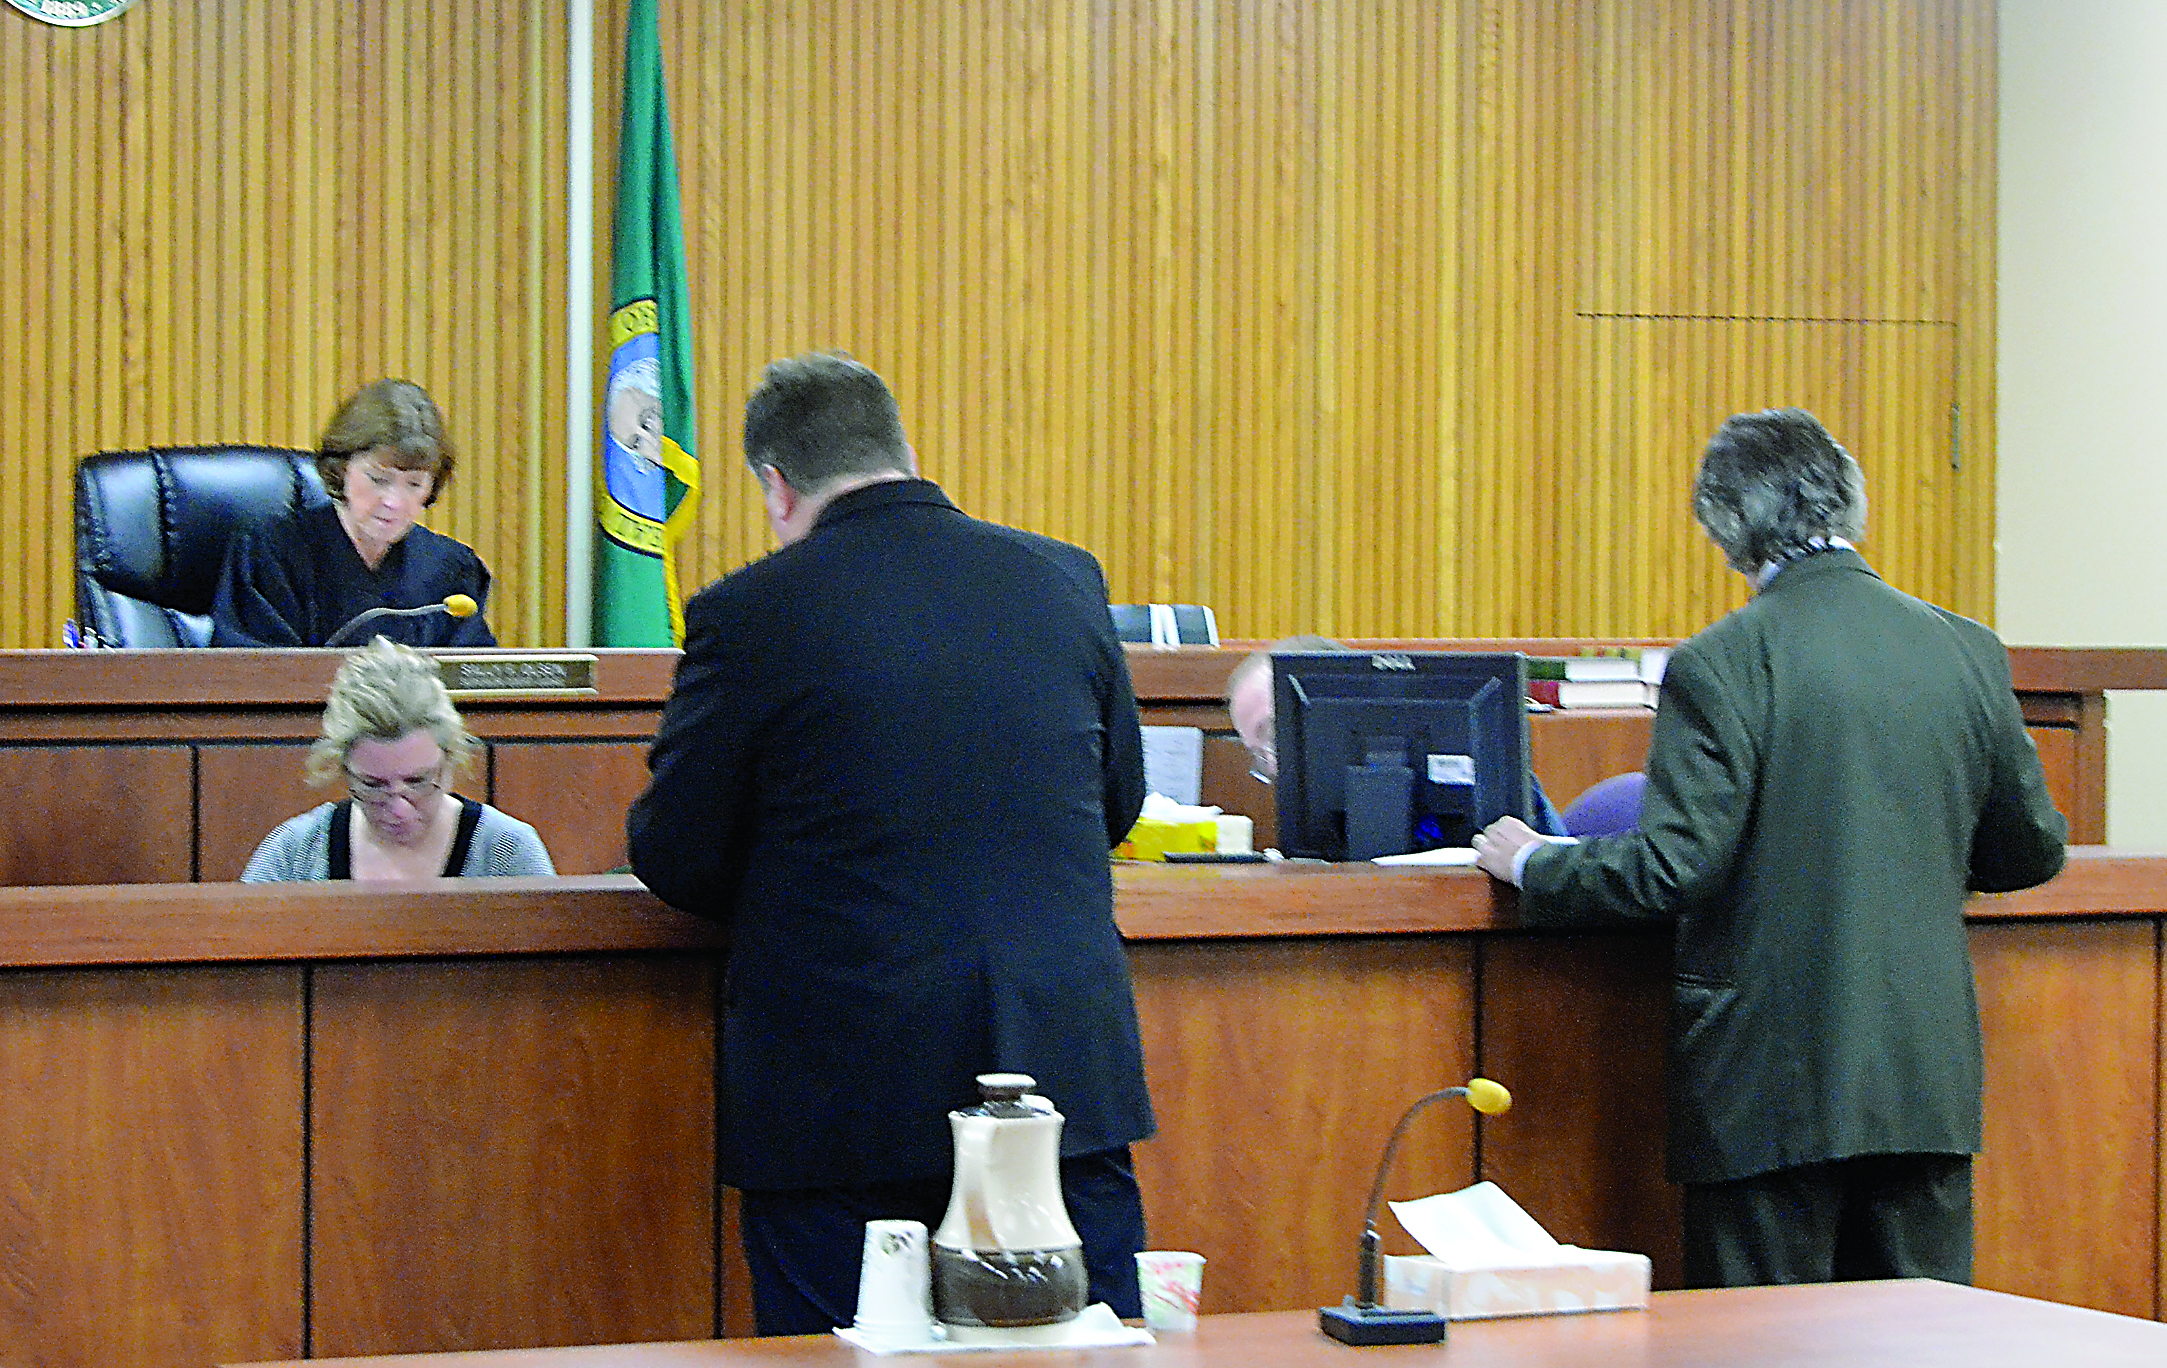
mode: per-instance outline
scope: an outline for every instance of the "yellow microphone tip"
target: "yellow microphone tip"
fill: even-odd
[[[478,610],[478,604],[474,598],[462,593],[456,593],[446,597],[443,602],[450,615],[459,618],[472,617]]]
[[[1470,1080],[1468,1087],[1468,1102],[1473,1109],[1485,1115],[1495,1115],[1507,1111],[1511,1104],[1511,1095],[1505,1087],[1489,1079],[1477,1077]]]

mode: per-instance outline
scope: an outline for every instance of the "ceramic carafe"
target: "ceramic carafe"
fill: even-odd
[[[1047,1325],[1072,1320],[1086,1305],[1087,1279],[1079,1238],[1064,1207],[1059,1180],[1059,1141],[1063,1118],[1047,1099],[1030,1094],[1036,1080],[1021,1074],[985,1074],[977,1077],[983,1100],[978,1106],[949,1113],[956,1167],[950,1201],[931,1248],[935,1316],[949,1325],[1007,1327]]]

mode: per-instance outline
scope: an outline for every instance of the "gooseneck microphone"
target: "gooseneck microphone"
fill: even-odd
[[[478,602],[465,593],[453,593],[440,602],[409,608],[376,607],[362,612],[346,622],[324,642],[326,648],[348,644],[350,634],[372,622],[385,618],[428,616],[441,613],[456,618],[472,617],[478,610]]]
[[[1433,1311],[1390,1309],[1381,1304],[1379,1289],[1382,1256],[1376,1222],[1383,1190],[1398,1143],[1414,1117],[1431,1102],[1464,1096],[1475,1111],[1487,1115],[1501,1114],[1511,1106],[1510,1092],[1501,1085],[1479,1076],[1466,1084],[1425,1094],[1407,1107],[1386,1143],[1368,1201],[1358,1255],[1358,1292],[1339,1306],[1320,1308],[1320,1328],[1330,1337],[1351,1345],[1439,1343],[1446,1335],[1446,1319]]]

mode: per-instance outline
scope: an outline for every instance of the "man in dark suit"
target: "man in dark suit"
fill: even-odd
[[[2062,868],[2066,835],[2014,698],[2006,651],[1990,629],[1890,589],[1850,545],[1863,531],[1866,499],[1858,466],[1808,413],[1780,409],[1730,418],[1708,446],[1695,485],[1696,515],[1733,567],[1755,579],[1756,597],[1673,651],[1664,678],[1638,830],[1574,845],[1544,842],[1508,818],[1475,839],[1482,867],[1520,885],[1523,924],[1568,926],[1656,917],[1676,918],[1669,1080],[1669,1176],[1684,1184],[1686,1279],[1695,1286],[1922,1276],[1968,1283],[1971,1270],[1971,1156],[1981,1145],[1982,1046],[1963,913],[1967,890],[2002,891],[2044,882]]]
[[[816,355],[774,362],[748,403],[744,445],[782,549],[710,586],[687,604],[685,650],[650,758],[651,782],[628,816],[632,868],[667,903],[731,926],[720,1077],[719,1179],[743,1192],[743,1234],[762,1334],[814,1332],[852,1320],[865,1220],[942,1218],[953,1153],[946,1112],[978,1102],[978,1073],[1028,1073],[1063,1114],[1063,1193],[1084,1243],[1093,1296],[1126,1317],[1140,1314],[1133,1254],[1143,1246],[1142,1210],[1126,1146],[1153,1131],[1130,978],[1113,916],[1109,850],[1134,825],[1144,794],[1137,708],[1099,564],[1080,548],[967,517],[916,470],[891,392],[874,372],[844,356]]]

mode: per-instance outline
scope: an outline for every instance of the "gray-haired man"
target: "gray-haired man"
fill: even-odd
[[[2062,868],[2066,835],[2012,692],[2007,652],[1991,630],[1887,587],[1853,548],[1866,519],[1858,466],[1810,414],[1789,408],[1732,417],[1708,445],[1694,488],[1695,514],[1734,568],[1755,580],[1756,597],[1676,649],[1668,661],[1638,829],[1574,846],[1548,844],[1509,818],[1475,838],[1482,867],[1519,885],[1522,922],[1551,927],[1672,917],[1676,943],[1668,1081],[1670,1178],[1684,1184],[1686,1278],[1694,1286],[1921,1276],[1969,1282],[1971,1267],[1971,1156],[1981,1145],[1982,1046],[1963,913],[1967,890],[2010,890],[2046,881]]]

